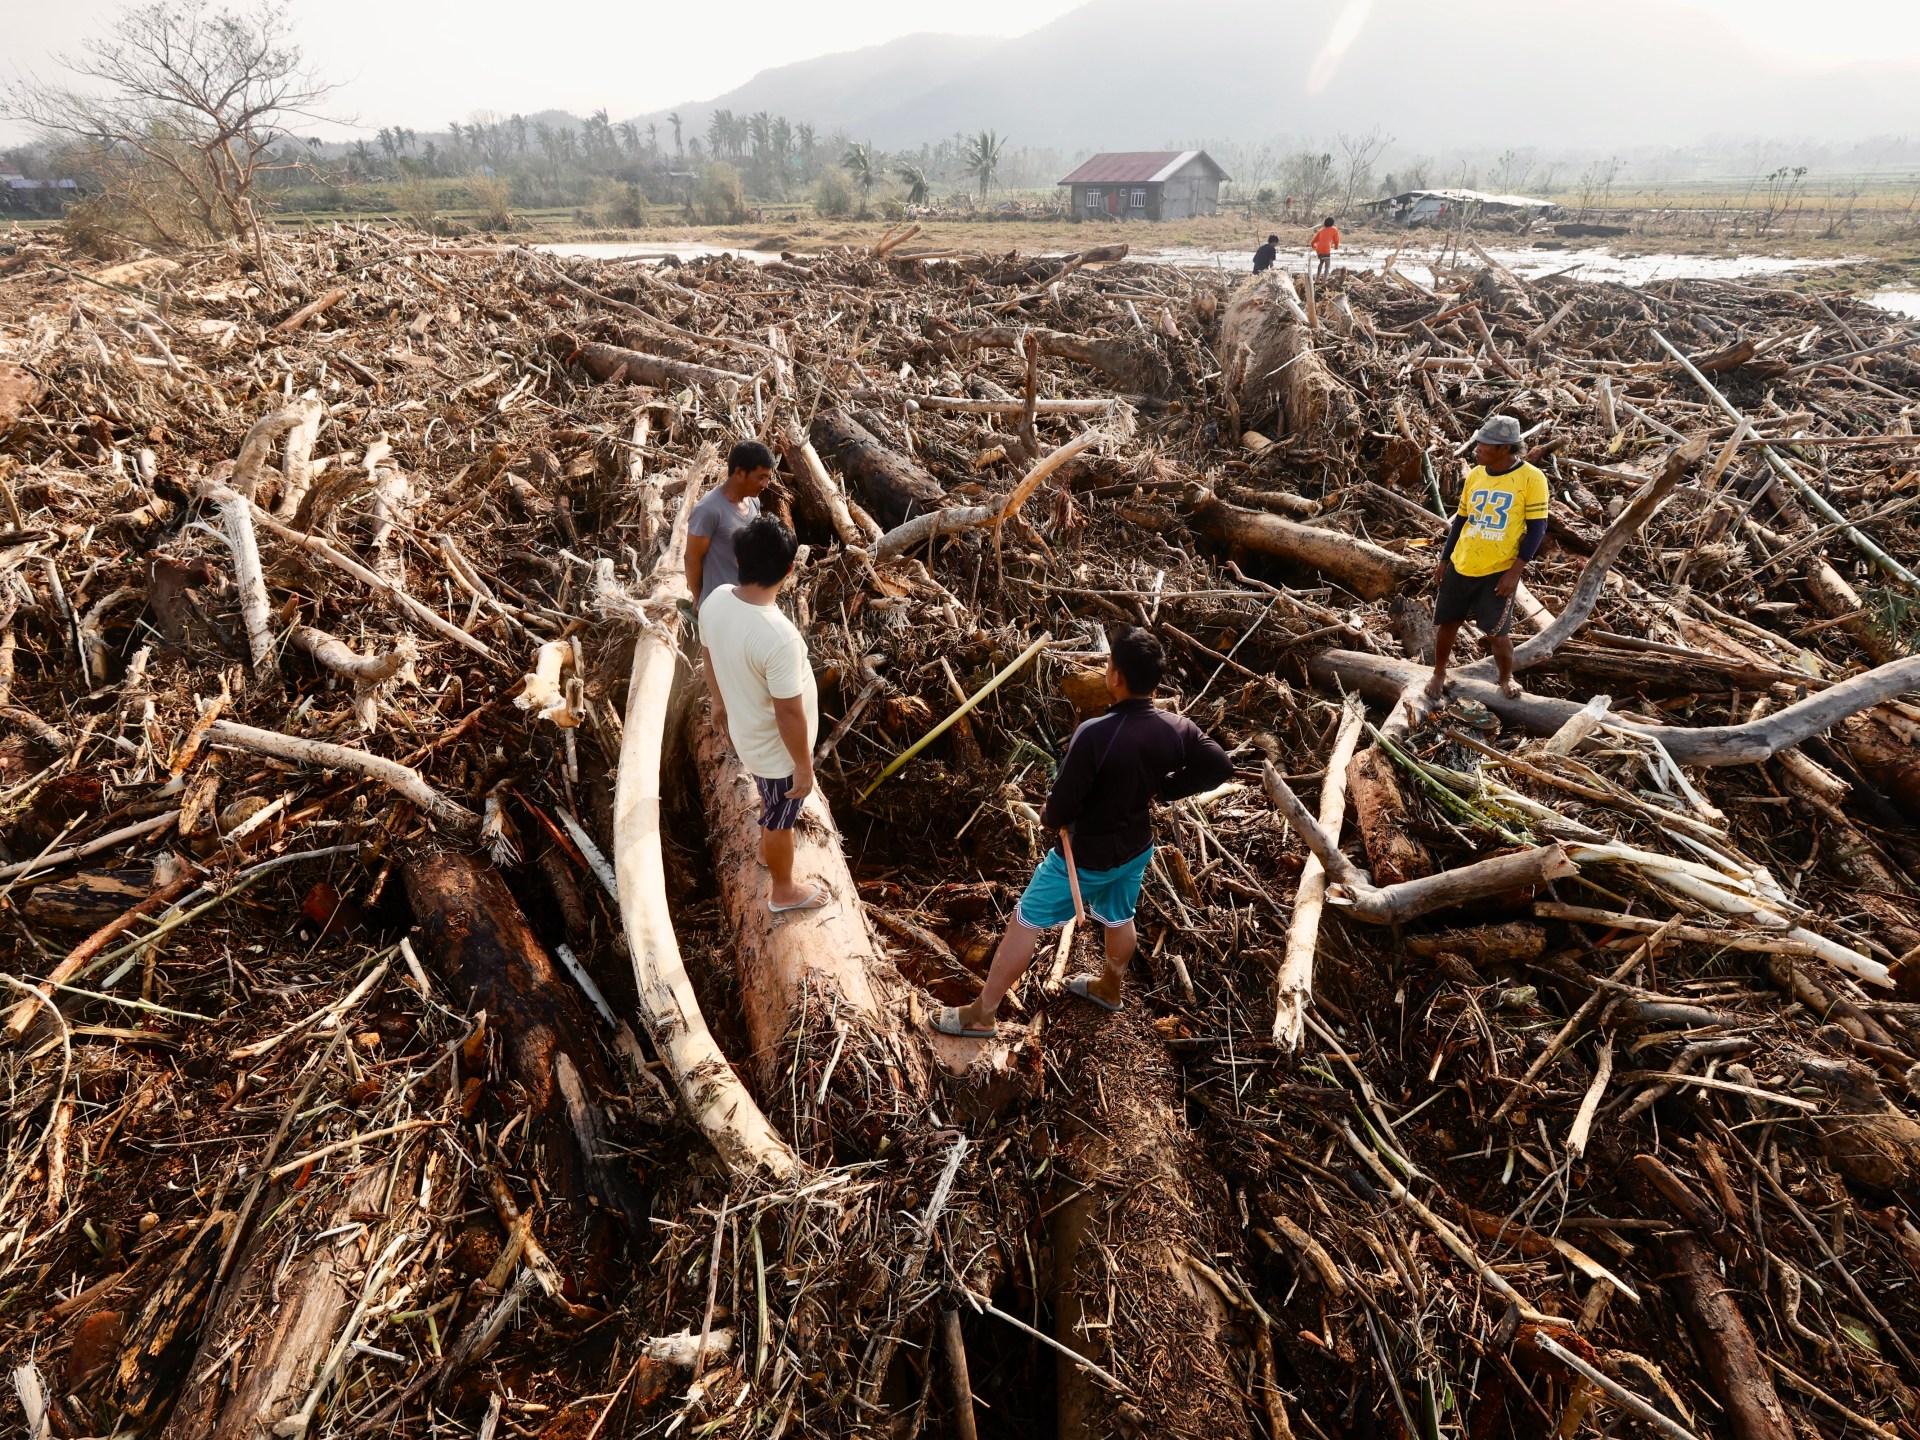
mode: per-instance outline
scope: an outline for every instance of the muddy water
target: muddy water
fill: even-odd
[[[1884,290],[1863,296],[1868,302],[1880,307],[1911,318],[1920,319],[1920,291],[1910,290]]]
[[[731,255],[758,265],[764,265],[781,259],[779,253],[713,245],[610,242],[544,244],[533,246],[536,251],[563,257],[608,260],[628,259],[662,261],[671,256],[683,262],[722,255]]]
[[[1601,247],[1559,249],[1488,249],[1489,255],[1529,280],[1563,272],[1587,281],[1610,281],[1638,286],[1657,279],[1722,279],[1774,275],[1794,270],[1829,267],[1843,262],[1838,260],[1750,256],[1712,256],[1659,253],[1629,256],[1617,255]],[[1197,249],[1168,249],[1139,257],[1171,264],[1240,270],[1250,268],[1250,253],[1220,252]],[[1432,246],[1400,249],[1394,263],[1398,272],[1423,284],[1433,284],[1432,262],[1439,254]],[[1385,248],[1347,247],[1338,252],[1334,268],[1377,271],[1394,252]],[[1281,262],[1296,271],[1305,263],[1303,256]],[[1467,250],[1465,264],[1479,263]]]

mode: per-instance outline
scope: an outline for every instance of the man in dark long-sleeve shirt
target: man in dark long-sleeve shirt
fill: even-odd
[[[1137,944],[1134,911],[1153,851],[1150,806],[1156,800],[1167,803],[1216,787],[1232,777],[1232,764],[1222,749],[1186,718],[1154,707],[1151,697],[1165,669],[1161,645],[1145,630],[1129,626],[1113,636],[1106,682],[1115,702],[1105,714],[1078,727],[1043,810],[1042,822],[1051,836],[1067,830],[1085,909],[1104,927],[1106,963],[1101,975],[1074,977],[1068,991],[1109,1009],[1119,1009],[1124,976]],[[1065,922],[1075,914],[1066,858],[1056,847],[1038,867],[999,946],[982,992],[970,1006],[945,1008],[934,1017],[934,1029],[951,1035],[991,1036],[998,1005],[1032,961],[1042,931]]]
[[[1545,541],[1550,497],[1545,474],[1521,459],[1523,438],[1518,420],[1506,415],[1492,415],[1475,435],[1477,465],[1464,482],[1460,503],[1436,568],[1435,668],[1425,693],[1435,703],[1444,696],[1447,669],[1459,629],[1471,615],[1494,653],[1501,690],[1510,697],[1521,693],[1513,671],[1513,648],[1508,633],[1513,602],[1524,568]]]

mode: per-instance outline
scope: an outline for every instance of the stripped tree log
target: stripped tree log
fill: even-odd
[[[353,682],[355,719],[360,729],[371,734],[378,726],[378,700],[397,682],[411,678],[413,661],[418,658],[418,647],[411,636],[401,636],[392,650],[384,654],[361,655],[332,634],[312,626],[298,625],[289,632],[290,643],[309,654],[325,668]]]
[[[690,385],[715,386],[724,392],[732,387],[752,387],[754,376],[598,342],[579,343],[563,331],[551,338],[551,348],[570,363],[577,363],[597,380],[606,381],[619,377],[629,384],[682,387]]]
[[[1222,544],[1238,546],[1317,571],[1369,601],[1385,598],[1404,586],[1414,584],[1431,572],[1431,565],[1341,532],[1306,525],[1271,514],[1232,505],[1199,488],[1189,498],[1190,520],[1195,529]]]
[[[617,1092],[576,986],[554,964],[495,868],[469,855],[442,852],[407,861],[404,870],[407,894],[431,955],[474,1012],[485,1010],[491,1026],[502,1036],[513,1073],[530,1108],[534,1137],[545,1147],[544,1191],[573,1205],[577,1221],[585,1221],[592,1200],[624,1220],[635,1239],[646,1232],[645,1209],[631,1177],[623,1173],[603,1139],[604,1118],[594,1097]]]
[[[612,847],[620,910],[633,960],[640,1014],[689,1114],[725,1162],[736,1171],[761,1171],[780,1179],[792,1173],[798,1158],[769,1122],[713,1038],[699,1006],[672,927],[661,842],[661,759],[669,704],[679,664],[680,603],[690,599],[682,573],[688,523],[702,483],[717,467],[717,455],[708,447],[689,470],[678,513],[657,567],[643,627],[634,652],[615,792]]]
[[[1331,881],[1327,900],[1347,907],[1355,917],[1376,924],[1399,924],[1434,912],[1484,900],[1527,892],[1547,882],[1576,875],[1579,869],[1557,842],[1494,857],[1448,871],[1385,887],[1376,887],[1368,874],[1338,850],[1337,842],[1304,805],[1270,761],[1264,767],[1264,785],[1278,810],[1324,867]]]
[[[299,458],[303,467],[307,464],[324,408],[319,396],[309,393],[260,418],[248,430],[227,484],[246,500],[254,500],[274,445],[283,437],[298,432],[305,432],[305,453]]]
[[[864,425],[843,410],[831,409],[818,414],[811,423],[811,440],[821,453],[830,456],[868,502],[867,508],[884,527],[893,528],[916,514],[938,509],[946,493],[940,483],[917,463],[882,444]]]
[[[350,747],[298,737],[218,719],[207,728],[210,740],[322,769],[346,769],[390,788],[418,807],[422,812],[462,836],[472,836],[478,829],[481,818],[429,785],[416,770],[392,760]]]
[[[1275,267],[1241,285],[1223,315],[1217,352],[1230,369],[1230,381],[1242,429],[1256,428],[1275,420],[1282,435],[1320,438],[1351,423],[1351,406],[1314,346],[1311,327],[1288,275]]]
[[[1827,731],[1846,718],[1904,694],[1920,692],[1920,657],[1909,657],[1862,673],[1762,718],[1741,724],[1697,727],[1655,726],[1624,719],[1613,721],[1623,730],[1659,740],[1679,764],[1714,766],[1758,763],[1785,748]],[[1317,684],[1344,691],[1352,689],[1389,704],[1398,700],[1409,686],[1424,682],[1431,670],[1395,658],[1338,650],[1319,653],[1309,663],[1309,674]],[[1493,683],[1460,677],[1453,682],[1456,692],[1481,703],[1505,721],[1535,735],[1550,736],[1582,709],[1573,702],[1525,694],[1509,699]]]
[[[800,508],[817,511],[844,545],[851,549],[864,546],[877,537],[870,535],[858,525],[840,487],[826,470],[817,451],[792,419],[784,419],[775,432]]]
[[[276,668],[268,597],[253,519],[256,508],[244,494],[229,486],[216,486],[205,492],[220,517],[222,532],[232,554],[235,579],[248,646],[250,664],[255,678],[270,678]]]
[[[1274,1043],[1287,1053],[1297,1049],[1304,1034],[1305,1011],[1312,998],[1315,956],[1327,886],[1327,871],[1317,856],[1310,854],[1299,878],[1276,987],[1276,1007],[1273,1034]],[[1345,703],[1322,783],[1318,822],[1330,838],[1337,844],[1344,816],[1347,784],[1355,748],[1365,723],[1364,707],[1355,696]]]
[[[899,995],[883,995],[878,985],[880,950],[859,899],[829,807],[817,787],[804,803],[794,831],[795,883],[824,887],[828,903],[812,911],[770,912],[771,873],[757,862],[759,800],[752,778],[698,704],[690,735],[722,901],[728,919],[746,1024],[761,1092],[794,1108],[781,1116],[783,1129],[803,1154],[825,1161],[824,1144],[849,1139],[870,1155],[892,1140],[926,1091],[927,1076],[918,1056],[902,1042]]]

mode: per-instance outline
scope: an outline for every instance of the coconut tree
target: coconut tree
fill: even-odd
[[[1004,139],[990,129],[985,129],[970,138],[965,144],[964,159],[966,172],[980,181],[983,200],[990,191],[1001,160]]]
[[[682,135],[683,119],[677,109],[666,117],[673,134],[675,154],[679,155],[683,153]]]
[[[853,143],[842,156],[842,167],[848,172],[852,182],[861,195],[862,209],[866,210],[873,188],[885,177],[885,158],[868,143]]]
[[[911,163],[903,163],[897,166],[894,173],[906,187],[905,201],[911,205],[923,205],[927,203],[929,191],[929,184],[923,166]]]
[[[639,139],[640,133],[639,127],[632,121],[620,123],[616,128],[623,148],[629,154],[637,154],[640,147]]]

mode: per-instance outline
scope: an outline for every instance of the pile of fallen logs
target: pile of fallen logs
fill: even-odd
[[[33,1435],[1161,1435],[1920,1435],[1920,890],[1920,563],[1914,336],[1865,303],[1726,282],[1525,280],[1494,262],[1296,282],[1130,262],[1120,246],[1070,257],[961,257],[896,239],[771,264],[564,261],[520,248],[451,247],[341,227],[270,247],[92,262],[41,236],[0,236],[0,1345],[8,1422]],[[1101,1014],[1063,992],[1099,940],[1052,935],[989,1042],[934,1037],[926,1016],[973,993],[1044,838],[1037,815],[1074,724],[1101,709],[1108,627],[1149,625],[1171,660],[1164,697],[1230,749],[1236,779],[1159,813],[1126,1009]],[[754,856],[755,796],[688,667],[687,516],[741,438],[768,441],[804,552],[784,602],[807,638],[822,695],[819,777],[797,829],[797,871],[830,891],[823,910],[773,917]],[[1468,656],[1442,704],[1428,707],[1430,573],[1475,427],[1513,413],[1555,492],[1549,542],[1518,601],[1518,698]]]

